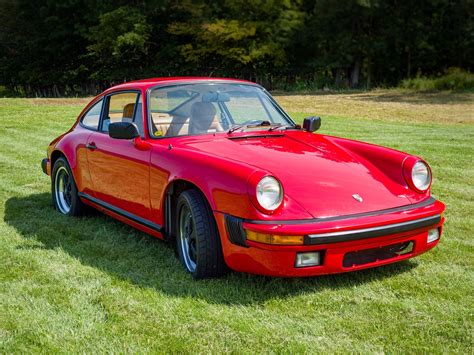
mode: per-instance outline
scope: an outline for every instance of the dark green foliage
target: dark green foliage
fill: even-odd
[[[186,62],[192,63],[205,70],[209,68],[216,69],[225,68],[242,70],[249,69],[265,71],[284,66],[288,63],[286,49],[294,38],[295,30],[301,26],[304,16],[298,5],[284,0],[265,1],[257,0],[229,0],[221,2],[219,9],[214,11],[209,7],[202,4],[196,5],[190,2],[185,2],[175,7],[179,11],[185,12],[190,21],[175,20],[168,27],[168,32],[172,35],[189,39],[178,46],[180,53]]]
[[[432,0],[410,1],[378,0],[227,0],[220,1],[200,0],[155,0],[146,2],[100,0],[36,0],[0,0],[0,84],[19,94],[45,96],[92,94],[114,83],[151,76],[192,75],[229,76],[255,80],[271,88],[362,88],[397,85],[402,80],[422,76],[435,76],[451,67],[472,71],[474,66],[474,0]],[[449,84],[440,87],[451,89]]]
[[[99,16],[99,24],[90,28],[87,34],[87,38],[91,44],[87,48],[88,55],[94,60],[94,69],[91,73],[91,78],[99,80],[115,80],[119,78],[128,79],[136,77],[144,67],[142,62],[149,52],[149,39],[152,27],[147,22],[145,15],[137,9],[127,6],[123,6]]]

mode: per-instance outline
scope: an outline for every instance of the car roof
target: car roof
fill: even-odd
[[[203,83],[204,82],[219,82],[240,83],[251,84],[255,85],[255,83],[246,80],[227,78],[205,77],[159,77],[157,78],[151,78],[132,81],[116,85],[111,87],[104,92],[105,93],[118,90],[137,89],[147,89],[154,86],[162,84],[168,84],[172,85],[177,84],[187,84],[195,82]]]

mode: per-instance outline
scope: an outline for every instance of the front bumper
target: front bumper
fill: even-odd
[[[312,220],[267,222],[242,220],[242,230],[250,230],[256,232],[283,235],[304,235],[304,245],[292,246],[273,245],[254,242],[249,240],[237,241],[229,233],[229,225],[224,214],[215,212],[217,222],[221,237],[224,255],[227,265],[234,270],[248,273],[287,277],[296,276],[310,276],[346,272],[392,263],[419,255],[436,246],[440,239],[430,243],[427,242],[428,229],[438,228],[441,236],[444,220],[443,213],[445,205],[431,198],[428,202],[396,209],[362,215]],[[347,256],[359,252],[388,249],[392,246],[410,244],[412,246],[409,252],[391,257],[367,259],[367,262],[347,266]],[[321,266],[295,267],[296,252],[321,251],[324,260]]]

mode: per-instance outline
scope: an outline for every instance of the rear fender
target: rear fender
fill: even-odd
[[[53,151],[59,151],[66,159],[70,167],[79,192],[91,192],[93,189],[88,167],[87,156],[87,150],[85,147],[88,138],[93,132],[80,127],[75,130],[69,132],[61,137],[54,145],[50,146],[51,150],[49,156],[50,160]],[[52,165],[50,169],[54,169]]]

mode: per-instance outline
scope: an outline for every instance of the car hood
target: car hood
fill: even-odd
[[[249,164],[266,171],[280,180],[287,195],[297,202],[315,218],[361,213],[386,209],[410,204],[410,200],[405,195],[406,189],[387,177],[384,173],[367,161],[363,161],[349,151],[331,142],[329,137],[301,132],[286,133],[281,134],[235,136],[210,140],[194,140],[186,142],[185,145],[200,151]]]

